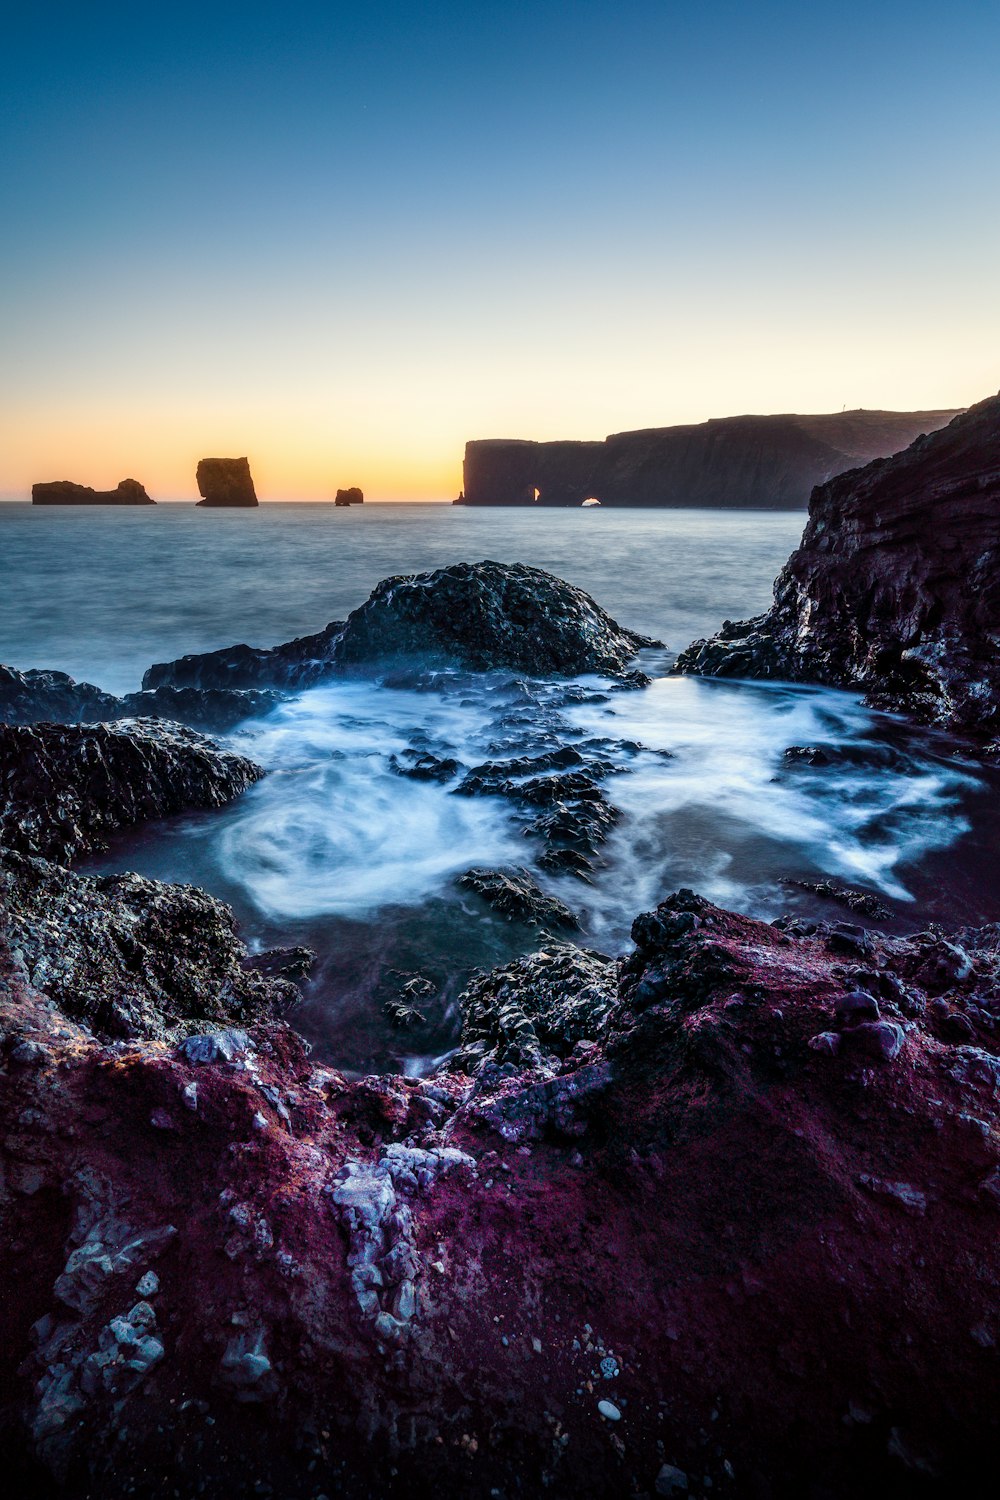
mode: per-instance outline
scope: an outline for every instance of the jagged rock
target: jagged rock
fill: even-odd
[[[537,442],[502,439],[475,440],[465,445],[464,492],[455,503],[470,505],[540,505],[577,506],[595,498],[603,506],[804,507],[812,487],[847,469],[902,449],[919,434],[936,430],[957,414],[954,410],[901,413],[862,410],[824,415],[742,416],[710,420],[706,423],[618,433],[602,441]]]
[[[207,653],[190,654],[171,662],[152,665],[143,676],[143,690],[152,690],[197,688],[203,691],[228,689],[245,691],[271,687],[296,689],[313,685],[331,674],[333,645],[344,628],[343,622],[332,622],[323,630],[271,648],[257,648],[242,644]]]
[[[991,741],[1000,729],[1000,669],[995,646],[1000,617],[1000,395],[975,405],[940,431],[918,438],[905,452],[849,472],[814,490],[803,540],[775,583],[774,604],[768,614],[740,623],[726,622],[716,637],[695,643],[679,656],[675,670],[713,676],[814,681],[863,690],[872,702]]]
[[[150,505],[155,503],[148,495],[143,485],[134,479],[123,479],[113,491],[97,491],[92,488],[68,481],[34,483],[32,487],[32,505]]]
[[[508,1063],[535,1066],[548,1058],[567,1059],[580,1042],[597,1040],[617,1002],[615,959],[568,944],[557,944],[546,950],[491,970],[475,974],[459,999],[463,1020],[461,1045],[454,1064],[470,1073],[485,1062],[501,1065]]]
[[[503,916],[532,926],[562,928],[579,928],[579,923],[574,913],[560,898],[545,892],[525,869],[497,870],[477,868],[468,870],[459,879],[460,886],[477,894],[491,907]]]
[[[626,679],[626,665],[642,646],[658,644],[619,625],[583,591],[535,567],[489,562],[456,564],[428,573],[383,579],[366,602],[343,622],[334,622],[319,632],[270,649],[240,645],[152,666],[143,677],[143,687],[180,686],[245,688],[269,685],[302,688],[321,682],[344,668],[383,665],[413,656],[428,662],[459,664],[476,671],[505,668],[541,675],[605,672]]]
[[[81,853],[101,849],[110,833],[146,820],[194,808],[217,807],[234,798],[264,774],[261,768],[185,727],[156,720],[132,720],[113,725],[71,726],[44,724],[29,726],[0,725],[0,843],[20,852],[68,862]]]
[[[335,650],[338,664],[366,664],[403,656],[440,657],[476,670],[506,668],[541,675],[623,671],[639,648],[652,642],[618,625],[585,592],[533,566],[487,562],[458,564],[424,574],[383,579],[363,606],[349,616]]]
[[[339,488],[336,493],[334,504],[339,507],[344,507],[365,502],[362,490],[357,486],[346,488]]]
[[[19,951],[34,986],[52,996],[70,1016],[83,1020],[98,1033],[115,1037],[162,1037],[204,1026],[205,1021],[245,1023],[269,1017],[298,1000],[298,989],[286,979],[268,977],[245,965],[246,954],[230,909],[194,886],[164,885],[135,875],[83,876],[46,862],[0,850],[0,938]]]
[[[204,729],[225,730],[246,719],[266,714],[282,700],[280,692],[269,689],[200,688],[164,686],[118,697],[87,683],[79,683],[65,673],[33,669],[23,672],[0,665],[0,724],[107,722],[128,718],[160,718]]]
[[[205,458],[198,462],[196,476],[199,493],[204,497],[196,504],[207,507],[252,507],[258,504],[247,457],[234,458]]]

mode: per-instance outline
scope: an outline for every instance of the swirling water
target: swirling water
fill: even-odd
[[[393,1065],[422,1069],[455,1039],[455,999],[469,970],[529,949],[538,939],[455,885],[469,866],[525,865],[580,916],[584,941],[611,953],[625,948],[632,916],[681,884],[763,917],[793,909],[848,916],[788,882],[829,877],[882,894],[897,925],[916,926],[931,916],[1000,917],[990,871],[996,833],[989,775],[961,760],[947,742],[870,711],[849,694],[787,685],[722,683],[669,677],[670,649],[643,653],[651,687],[622,693],[595,676],[567,683],[514,681],[509,674],[449,673],[399,686],[357,677],[301,694],[230,737],[273,773],[223,812],[177,819],[119,840],[100,865],[201,884],[232,903],[254,945],[306,942],[320,956],[297,1022],[332,1060],[358,1068]],[[330,507],[275,505],[242,514],[174,506],[136,512],[44,511],[0,506],[0,544],[5,590],[0,602],[0,661],[60,668],[117,690],[134,687],[149,662],[245,639],[262,645],[316,628],[360,603],[380,576],[487,556],[543,565],[586,588],[625,623],[679,647],[721,622],[765,608],[772,578],[799,537],[801,514],[694,512],[509,512],[398,505],[334,512]],[[620,816],[588,882],[547,874],[510,801],[456,795],[457,775],[441,785],[399,775],[407,751],[430,752],[469,765],[564,744],[601,763],[604,791]],[[387,1022],[382,1005],[413,974],[427,980],[426,1023],[398,1033]],[[826,765],[789,761],[785,750],[822,744]]]

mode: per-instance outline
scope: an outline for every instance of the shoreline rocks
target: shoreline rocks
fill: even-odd
[[[616,623],[587,593],[541,570],[524,565],[488,562],[454,564],[429,573],[391,577],[380,582],[367,601],[343,622],[332,622],[324,630],[269,649],[240,645],[152,666],[142,680],[146,690],[163,686],[234,687],[279,686],[301,688],[314,685],[344,671],[377,668],[412,659],[460,665],[475,671],[505,669],[545,676],[592,672],[627,678],[627,666],[641,648],[659,644]]]
[[[32,505],[151,505],[156,503],[147,493],[143,485],[134,479],[123,479],[112,491],[98,491],[86,486],[69,481],[39,482],[32,485]]]
[[[771,611],[748,622],[727,622],[713,639],[693,643],[678,658],[675,671],[718,677],[773,678],[860,689],[874,706],[904,711],[920,720],[991,742],[1000,735],[1000,672],[995,645],[1000,619],[1000,395],[980,402],[939,431],[919,438],[904,452],[845,474],[813,491],[804,538],[776,581]]]
[[[198,729],[226,731],[245,719],[269,713],[283,699],[280,691],[268,689],[210,688],[164,686],[118,697],[90,684],[78,682],[66,673],[33,669],[21,672],[0,664],[0,723],[22,725],[42,722],[68,724],[104,722],[136,718],[152,718],[184,723]]]
[[[256,507],[259,503],[256,494],[247,457],[233,458],[207,458],[199,460],[196,472],[196,480],[199,492],[203,498],[196,503],[202,507]]]
[[[43,724],[28,726],[0,725],[0,844],[24,854],[68,862],[82,854],[104,848],[108,834],[150,819],[192,809],[218,807],[237,796],[264,775],[263,770],[248,759],[217,747],[212,741],[186,727],[157,720],[134,720],[90,726]]]

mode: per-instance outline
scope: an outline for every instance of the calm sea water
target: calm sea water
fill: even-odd
[[[472,865],[525,865],[580,914],[584,941],[611,953],[624,949],[632,916],[681,884],[763,917],[794,909],[832,917],[848,915],[788,883],[827,876],[882,893],[896,927],[916,927],[931,919],[996,920],[997,779],[964,761],[949,742],[865,709],[851,694],[783,685],[719,683],[669,677],[671,653],[720,624],[766,608],[773,578],[802,531],[802,513],[475,510],[421,504],[352,508],[289,504],[235,513],[166,505],[148,510],[44,510],[0,505],[0,660],[19,667],[55,667],[119,692],[136,687],[149,663],[241,641],[265,645],[316,629],[360,604],[380,577],[483,557],[533,563],[581,585],[622,622],[663,640],[669,649],[643,653],[651,688],[609,695],[600,679],[579,679],[569,702],[563,683],[536,683],[512,696],[505,674],[456,674],[432,692],[387,687],[374,676],[305,692],[229,737],[273,773],[223,812],[175,819],[120,839],[96,868],[134,868],[152,877],[200,884],[232,903],[252,946],[306,942],[320,957],[297,1021],[326,1057],[348,1067],[425,1069],[455,1041],[455,999],[471,968],[503,960],[536,944],[531,932],[503,921],[457,888],[456,877]],[[558,742],[585,745],[596,738],[619,769],[604,785],[621,817],[591,884],[544,874],[505,800],[454,796],[453,787],[414,782],[395,773],[392,757],[414,748],[473,763]],[[388,1025],[383,1004],[408,976],[427,979],[426,1024],[401,1034]],[[786,747],[819,743],[832,750],[835,763],[820,770],[787,764]]]

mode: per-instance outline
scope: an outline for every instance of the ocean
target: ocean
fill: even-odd
[[[996,830],[982,794],[994,776],[966,760],[954,743],[866,708],[850,693],[785,685],[713,682],[669,676],[673,654],[694,639],[767,607],[773,578],[802,533],[803,513],[688,510],[500,510],[409,503],[350,508],[288,503],[230,512],[167,504],[147,509],[55,509],[0,505],[0,661],[16,667],[54,667],[113,691],[132,691],[150,663],[243,641],[268,646],[345,617],[382,577],[486,558],[538,565],[586,589],[622,623],[665,642],[641,660],[653,683],[647,689],[610,693],[600,679],[515,684],[508,674],[454,674],[429,691],[358,678],[303,693],[227,738],[273,773],[223,812],[176,818],[122,837],[92,866],[199,884],[232,904],[251,947],[305,943],[319,956],[295,1022],[324,1058],[356,1072],[390,1067],[423,1073],[455,1043],[458,993],[471,970],[537,947],[537,935],[496,915],[455,882],[470,866],[523,866],[574,909],[583,927],[576,940],[612,954],[626,950],[632,917],[681,885],[767,919],[789,912],[851,918],[793,883],[830,878],[879,894],[899,931],[936,919],[994,920],[1000,915],[991,872]],[[456,797],[453,785],[415,781],[397,773],[409,750],[450,757],[466,765],[563,744],[600,748],[606,794],[619,818],[588,882],[544,871],[510,804],[499,797]],[[413,976],[426,983],[425,1023],[401,1033],[386,1018],[385,1003]],[[783,752],[801,745],[824,745],[829,765],[791,764]]]

